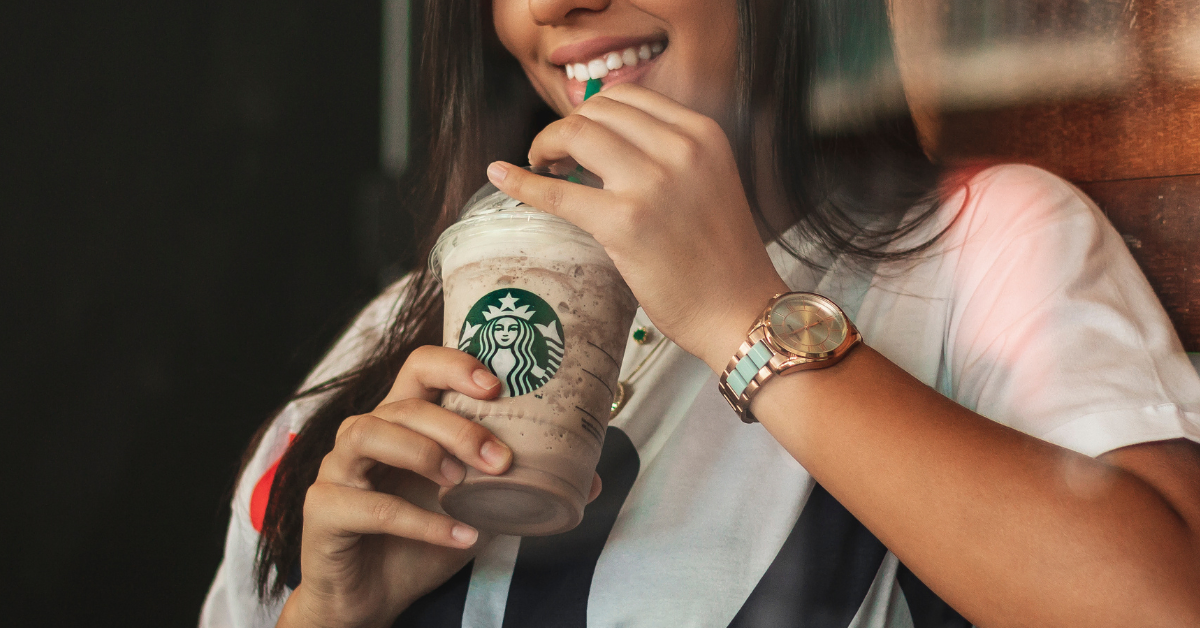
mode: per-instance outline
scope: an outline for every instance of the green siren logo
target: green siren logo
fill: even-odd
[[[502,397],[525,395],[540,388],[555,374],[561,364],[564,350],[559,319],[551,307],[537,295],[521,289],[502,289],[488,293],[476,302],[466,316],[458,344],[459,349],[477,358],[502,381]]]

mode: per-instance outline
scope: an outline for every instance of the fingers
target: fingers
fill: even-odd
[[[453,548],[468,548],[478,540],[478,531],[443,514],[427,511],[393,495],[325,482],[317,482],[307,492],[304,509],[305,527],[331,537],[351,537],[367,534],[386,534]]]
[[[689,151],[692,140],[686,129],[656,117],[653,113],[616,99],[598,96],[592,99],[573,114],[595,122],[602,128],[615,134],[628,144],[656,160],[669,162],[675,156]],[[546,126],[545,131],[536,137],[530,152],[531,163],[541,164],[557,161],[546,156],[563,149],[555,143],[567,134],[556,129],[555,125],[568,124],[569,117]],[[643,165],[639,164],[637,174],[644,174]],[[620,161],[625,162],[630,158],[624,154]]]
[[[380,463],[399,469],[412,471],[442,486],[451,486],[460,482],[466,470],[436,442],[401,426],[372,415],[362,415],[346,419],[339,430],[333,450],[329,453],[319,469],[318,480],[325,481],[367,490],[373,488],[366,473]]]
[[[612,195],[645,196],[645,190],[662,190],[664,183],[686,175],[696,176],[715,155],[725,161],[732,161],[731,148],[723,130],[714,120],[691,110],[656,92],[634,85],[620,85],[603,92],[582,105],[572,114],[547,126],[535,139],[529,154],[531,164],[538,165],[574,161],[599,176],[605,183],[603,191],[532,175],[502,162],[493,163],[488,170],[489,179],[507,194],[541,209],[565,218],[599,238],[615,218],[619,224],[622,206]]]
[[[659,92],[634,84],[621,84],[605,90],[601,92],[577,108],[575,112],[586,112],[604,100],[616,101],[645,112],[666,124],[693,131],[700,130],[709,118],[690,109]],[[591,113],[584,113],[590,117]]]
[[[512,461],[512,452],[484,427],[423,399],[410,398],[382,405],[370,414],[350,417],[340,427],[332,450],[323,461],[305,504],[306,517],[311,508],[323,518],[325,534],[348,537],[360,534],[387,534],[452,547],[466,548],[474,544],[478,536],[477,531],[442,514],[424,509],[396,495],[374,490],[367,473],[380,464],[415,473],[445,488],[461,483],[466,474],[464,462],[486,473],[497,474],[507,470]]]
[[[436,401],[444,390],[454,390],[477,399],[491,399],[500,393],[500,381],[473,356],[452,348],[432,346],[422,346],[414,350],[401,369],[391,389],[381,405],[409,398]]]
[[[503,162],[495,162],[488,166],[488,178],[500,189],[510,196],[544,211],[564,218],[587,232],[595,234],[607,216],[611,220],[612,201],[605,191],[536,174]]]
[[[531,164],[535,166],[551,164],[571,158],[604,180],[607,189],[636,177],[649,165],[648,159],[640,148],[616,130],[615,125],[603,124],[588,116],[577,112],[551,123],[535,137],[529,155]],[[643,113],[638,116],[638,128],[648,129],[652,127],[665,128],[662,123]],[[632,109],[609,100],[607,108]],[[600,112],[598,108],[590,111]]]
[[[379,463],[414,472],[443,487],[455,486],[465,478],[464,462],[486,473],[497,474],[506,470],[511,463],[512,452],[483,426],[424,400],[408,399],[379,407],[373,414],[350,417],[339,428],[334,447],[323,462],[317,479],[366,490],[373,488],[367,473]]]
[[[382,405],[374,413],[386,420],[402,426],[423,437],[435,442],[458,460],[485,473],[498,474],[507,470],[512,460],[512,451],[480,423],[465,418],[455,413],[430,403],[413,400]],[[421,411],[413,411],[413,405],[418,406]]]

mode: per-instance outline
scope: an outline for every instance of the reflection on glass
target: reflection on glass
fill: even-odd
[[[903,77],[908,100],[919,116],[923,105],[941,110],[988,108],[1023,102],[1098,96],[1123,90],[1138,72],[1140,61],[1135,36],[1138,26],[1138,6],[1125,0],[892,0],[886,3],[861,3],[847,16],[847,3],[822,3],[820,23],[837,26],[843,34],[834,39],[832,27],[821,42],[822,54],[813,108],[814,122],[820,127],[849,126],[864,118],[893,110],[905,102],[899,79]],[[1200,31],[1186,33],[1193,56],[1184,66],[1200,68],[1200,41],[1195,37]]]

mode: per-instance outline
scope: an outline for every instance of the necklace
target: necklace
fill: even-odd
[[[618,414],[633,393],[632,382],[637,375],[648,362],[659,350],[664,344],[667,339],[664,334],[647,355],[635,368],[625,380],[618,381],[615,395],[611,405],[611,409],[610,420]]]

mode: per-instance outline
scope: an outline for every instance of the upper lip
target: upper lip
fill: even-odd
[[[557,48],[549,55],[548,60],[552,64],[560,66],[570,63],[585,63],[602,55],[609,52],[666,40],[666,36],[656,35],[647,35],[643,36],[621,37],[604,36],[564,45]]]

